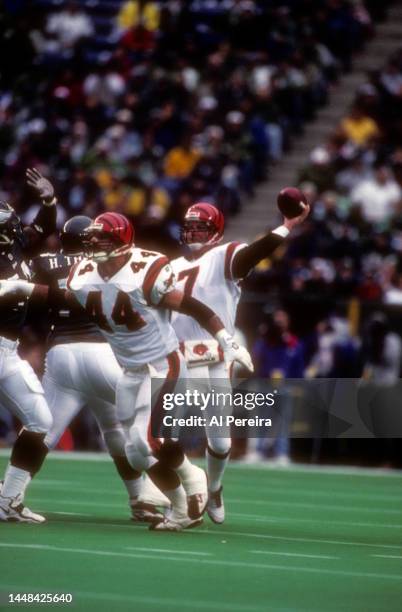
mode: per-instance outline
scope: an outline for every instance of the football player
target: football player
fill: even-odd
[[[138,499],[138,485],[136,480],[142,476],[128,463],[125,451],[126,436],[117,416],[115,404],[115,392],[118,380],[122,373],[112,350],[94,321],[90,320],[82,306],[63,304],[44,313],[49,330],[45,374],[42,381],[46,397],[53,419],[53,424],[45,439],[45,443],[50,450],[55,447],[64,431],[84,406],[88,406],[95,416],[109,453],[128,492],[133,521],[150,522],[162,517],[152,502],[168,502],[159,495],[156,499],[151,480],[146,482],[141,500]],[[64,290],[71,267],[84,258],[83,247],[84,231],[93,221],[87,216],[76,216],[67,221],[60,233],[62,251],[38,255],[31,263],[33,282]]]
[[[46,521],[44,517],[33,512],[23,505],[25,491],[30,481],[39,470],[46,455],[46,448],[44,438],[52,423],[51,415],[45,399],[43,389],[36,375],[28,362],[21,359],[17,353],[19,335],[25,320],[27,309],[27,299],[16,300],[12,298],[0,300],[0,404],[10,411],[24,425],[14,444],[4,479],[0,487],[0,521],[39,523]],[[32,224],[24,227],[14,209],[8,203],[0,202],[0,279],[29,279],[30,273],[26,260],[56,228],[56,200],[53,187],[35,168],[26,172],[28,184],[42,200],[42,204]]]
[[[221,244],[224,232],[224,218],[222,213],[210,203],[200,202],[191,206],[185,215],[181,238],[187,250],[187,254],[171,261],[171,265],[177,279],[177,287],[183,291],[187,297],[193,296],[202,302],[207,301],[209,305],[220,318],[231,335],[235,333],[235,318],[241,291],[239,282],[263,259],[268,257],[285,240],[292,228],[301,223],[309,213],[309,206],[301,203],[303,210],[301,215],[292,219],[284,218],[283,224],[250,245],[234,242]],[[197,321],[183,313],[175,312],[173,316],[172,323],[182,347],[191,379],[224,379],[223,384],[230,385],[230,377],[223,360],[218,343],[206,329],[201,327]],[[225,514],[222,492],[222,479],[231,449],[231,437],[223,437],[213,429],[206,429],[208,443],[206,453],[209,494],[207,512],[213,522],[223,523]]]
[[[152,435],[151,418],[151,375],[163,380],[153,408],[153,414],[159,415],[165,392],[173,393],[180,378],[188,378],[184,359],[178,348],[178,341],[170,322],[170,310],[176,310],[195,318],[218,342],[227,363],[237,361],[252,371],[251,359],[246,349],[237,345],[220,320],[208,306],[175,289],[175,278],[167,258],[159,253],[146,251],[134,246],[134,228],[124,216],[116,213],[104,213],[96,218],[87,231],[87,257],[72,267],[66,286],[96,323],[110,344],[123,372],[117,387],[117,405],[119,418],[127,430],[129,438],[126,451],[130,464],[139,471],[144,469],[173,505],[169,516],[152,525],[153,529],[175,531],[200,524],[207,501],[207,484],[205,472],[189,462],[177,440],[156,438]],[[46,296],[51,302],[58,299],[47,287],[19,281],[1,283],[0,294],[17,293]]]

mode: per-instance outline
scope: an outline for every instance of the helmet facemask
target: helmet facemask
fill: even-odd
[[[20,220],[11,206],[5,203],[1,204],[5,207],[0,209],[0,247],[10,248],[14,243],[16,239],[22,243],[24,239],[23,231]]]
[[[206,221],[199,220],[185,219],[181,233],[181,242],[187,245],[191,251],[197,251],[206,246],[210,246],[219,242],[221,238],[213,223]]]
[[[130,246],[124,243],[110,233],[103,230],[103,226],[100,223],[98,227],[93,223],[88,229],[83,232],[84,236],[83,241],[84,252],[86,257],[93,260],[98,263],[104,263],[112,258],[117,257],[126,253],[130,250]]]

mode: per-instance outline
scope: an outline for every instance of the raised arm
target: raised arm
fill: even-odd
[[[26,170],[26,182],[34,191],[37,197],[41,200],[42,204],[33,222],[24,228],[24,232],[27,244],[26,248],[30,250],[36,247],[50,235],[56,231],[56,222],[57,212],[56,205],[57,201],[54,188],[51,182],[43,176],[36,168]]]
[[[235,254],[232,264],[232,275],[234,279],[240,279],[245,278],[254,267],[262,260],[270,256],[278,246],[282,244],[293,228],[303,222],[310,212],[310,205],[301,204],[304,209],[300,216],[289,219],[285,217],[282,225],[251,244],[241,249]]]

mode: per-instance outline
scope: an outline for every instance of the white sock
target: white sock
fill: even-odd
[[[177,488],[162,492],[170,500],[171,504],[172,515],[182,517],[187,515],[187,498],[186,493],[182,485],[179,485]]]
[[[210,454],[207,448],[206,453],[207,466],[208,482],[208,487],[211,492],[215,492],[219,490],[222,485],[222,480],[225,469],[227,464],[229,460],[229,454],[224,457],[216,457]]]
[[[7,468],[3,485],[1,492],[1,497],[14,498],[20,495],[23,500],[25,490],[31,480],[31,476],[29,472],[26,471],[9,464],[8,468]]]
[[[184,482],[185,482],[192,477],[194,466],[189,460],[189,459],[185,456],[183,461],[178,468],[175,469],[175,471],[178,475],[183,483]]]
[[[143,481],[143,485],[139,500],[145,503],[151,504],[156,506],[160,506],[168,508],[170,507],[170,501],[163,493],[153,482],[146,474]]]
[[[123,480],[124,484],[126,488],[130,499],[139,497],[141,494],[143,487],[143,480],[142,476],[139,477],[134,479],[128,480]]]

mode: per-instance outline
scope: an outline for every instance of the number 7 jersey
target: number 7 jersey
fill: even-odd
[[[206,304],[219,316],[229,333],[234,334],[237,308],[241,293],[239,282],[232,276],[232,264],[235,254],[247,245],[243,243],[230,242],[225,244],[209,248],[199,256],[192,259],[181,257],[170,261],[177,280],[176,288]],[[211,335],[192,318],[180,313],[174,312],[172,322],[179,341],[211,339]]]
[[[178,348],[178,341],[170,322],[170,310],[156,307],[164,296],[175,288],[175,277],[167,258],[159,253],[145,251],[134,247],[127,262],[111,278],[103,278],[98,271],[98,265],[94,260],[85,259],[74,266],[71,270],[67,286],[97,325],[111,346],[120,366],[127,368],[142,366],[167,355]]]

